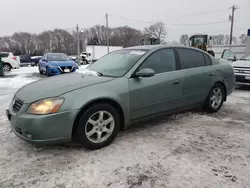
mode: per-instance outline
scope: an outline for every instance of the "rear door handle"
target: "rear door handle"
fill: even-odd
[[[213,76],[214,74],[215,73],[210,73],[209,76]]]
[[[174,86],[175,85],[180,83],[180,81],[181,80],[177,79],[173,81]]]

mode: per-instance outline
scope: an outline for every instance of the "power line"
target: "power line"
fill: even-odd
[[[108,14],[109,16],[116,17],[121,19],[128,20],[136,22],[149,23],[153,23],[157,21],[147,21],[132,19],[128,18],[119,16],[115,16],[115,15]]]
[[[202,15],[200,14],[204,15],[214,13],[224,11],[222,10],[226,11],[228,9],[222,8],[224,9],[219,9],[203,12],[199,12],[191,14],[183,15],[184,16],[174,17],[177,18],[182,18],[192,16]]]
[[[198,25],[196,26],[201,25],[208,25],[221,23],[228,22],[228,20],[221,20],[223,21],[210,22],[206,23],[190,24],[167,24],[165,25],[172,26],[193,26]],[[155,21],[148,21],[136,20],[128,18],[117,16],[113,16],[115,15],[107,14],[110,16],[117,17],[121,19],[130,20],[138,22],[148,23],[152,23],[150,24],[157,22]]]
[[[205,23],[191,24],[170,24],[168,25],[179,26],[179,25],[182,26],[193,26],[206,25],[217,24],[221,23],[228,22],[228,20],[221,20],[223,21],[209,22]]]

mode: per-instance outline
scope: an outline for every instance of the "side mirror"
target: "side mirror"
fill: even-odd
[[[236,61],[236,57],[228,57],[227,60],[230,61]]]
[[[151,77],[155,75],[155,71],[153,69],[147,68],[143,68],[145,69],[142,69],[137,72],[136,72],[135,76],[136,74],[136,77]]]
[[[42,61],[47,62],[47,60],[43,59],[42,60]]]

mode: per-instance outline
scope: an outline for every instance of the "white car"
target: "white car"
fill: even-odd
[[[228,63],[232,65],[234,69],[235,77],[236,81],[236,85],[241,85],[250,86],[250,53],[249,53],[245,55],[241,58],[237,60],[236,57],[236,56],[231,50],[225,49],[222,55],[221,62]]]
[[[20,64],[17,58],[17,57],[14,56],[13,53],[9,52],[1,52],[1,55],[3,63],[3,68],[4,72],[7,72],[11,70],[11,69],[15,69],[20,67]]]

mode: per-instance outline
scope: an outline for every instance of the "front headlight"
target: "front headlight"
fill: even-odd
[[[40,115],[49,114],[58,112],[58,111],[62,105],[64,101],[64,98],[47,98],[49,99],[45,99],[32,103],[29,107],[27,111],[27,113],[31,114],[35,114]]]

